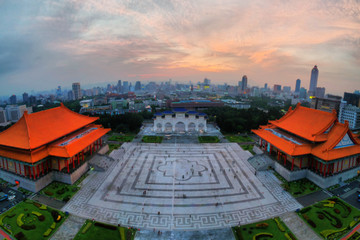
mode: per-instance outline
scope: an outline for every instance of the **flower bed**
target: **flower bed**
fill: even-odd
[[[238,227],[234,227],[232,228],[234,235],[237,240],[255,240],[265,239],[288,240],[295,240],[297,239],[294,235],[288,228],[281,220],[280,218],[276,217],[276,218],[263,221],[242,226]]]
[[[198,139],[200,143],[216,143],[220,142],[219,138],[216,136],[199,136]]]
[[[344,202],[341,199],[334,197],[325,200],[308,207],[301,209],[298,213],[301,218],[308,224],[313,228],[313,230],[323,238],[328,239],[339,239],[345,234],[350,231],[350,229],[360,222],[360,211]]]
[[[71,185],[54,181],[56,182],[53,182],[40,191],[41,194],[50,197],[52,197],[59,200],[67,202],[80,188],[75,185]]]
[[[26,202],[21,202],[10,210],[4,213],[0,217],[0,226],[4,228],[8,233],[14,236],[18,239],[48,239],[55,230],[64,222],[66,218],[65,214],[61,212],[48,207],[44,208],[44,205],[40,204],[34,204],[34,202],[29,200],[24,201]],[[58,221],[56,224],[54,217],[52,217],[56,214]]]
[[[162,136],[143,136],[142,140],[141,141],[145,143],[160,143],[162,142],[163,138]]]
[[[133,240],[135,236],[136,231],[137,230],[128,228],[111,225],[98,222],[93,222],[89,220],[86,220],[86,221],[75,237],[74,240],[96,240],[100,239],[105,240]]]

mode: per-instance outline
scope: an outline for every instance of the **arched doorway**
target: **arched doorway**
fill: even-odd
[[[192,123],[189,123],[188,127],[188,131],[191,132],[195,132],[196,131],[196,127],[195,123],[191,122]]]
[[[172,124],[168,122],[168,123],[165,124],[165,132],[172,132]]]
[[[156,130],[157,132],[161,132],[162,130],[162,124],[160,123],[159,122],[156,126]]]
[[[200,123],[198,126],[199,133],[200,132],[204,132],[205,128],[204,130],[205,127],[203,123]]]
[[[182,122],[177,122],[175,125],[175,132],[182,133],[180,132],[185,132],[185,124]]]

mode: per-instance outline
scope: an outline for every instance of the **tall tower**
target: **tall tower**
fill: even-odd
[[[241,89],[242,91],[246,90],[247,86],[247,82],[248,80],[246,75],[245,74],[242,78],[242,84]]]
[[[310,81],[309,94],[310,96],[314,96],[317,86],[318,77],[319,71],[317,67],[317,65],[315,65],[311,72],[311,77]]]
[[[299,79],[296,80],[295,93],[299,93],[300,92],[301,84],[301,80]]]
[[[80,84],[78,81],[77,83],[73,83],[72,86],[73,96],[74,100],[76,100],[81,98],[81,93]]]

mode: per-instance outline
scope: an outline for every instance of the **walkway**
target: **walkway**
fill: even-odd
[[[74,238],[84,223],[86,221],[83,218],[72,215],[70,215],[51,238],[51,240],[57,240],[74,239]]]
[[[304,221],[294,212],[288,212],[279,216],[282,220],[294,234],[297,238],[298,239],[306,239],[317,240],[321,240],[321,239]]]
[[[51,198],[40,194],[37,194],[32,197],[31,196],[31,200],[33,200],[41,203],[56,209],[61,210],[62,207],[65,206],[66,203],[62,201]]]

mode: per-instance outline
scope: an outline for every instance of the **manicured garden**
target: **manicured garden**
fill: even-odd
[[[254,155],[255,155],[255,152],[253,150],[253,145],[240,145],[240,146],[243,150],[248,151]]]
[[[134,135],[113,135],[107,140],[111,141],[124,142],[130,142],[134,139]]]
[[[289,182],[278,173],[274,170],[273,173],[279,180],[283,182],[281,185],[285,190],[289,192],[292,196],[297,197],[303,196],[321,190],[321,188],[314,183],[309,180],[305,178],[298,180]]]
[[[234,235],[237,240],[266,240],[270,239],[281,240],[293,240],[297,239],[295,236],[282,221],[279,217],[272,219],[268,219],[263,221],[242,226],[232,228]]]
[[[337,197],[333,197],[326,200],[324,200],[313,205],[302,209],[298,213],[298,215],[319,235],[325,239],[334,240],[339,239],[351,230],[355,226],[360,222],[360,211],[346,203]]]
[[[228,141],[231,142],[241,143],[246,142],[254,142],[254,141],[251,137],[244,135],[246,136],[234,135],[227,135],[225,136]]]
[[[66,202],[70,200],[73,195],[80,189],[79,187],[75,185],[71,185],[54,181],[56,182],[53,182],[41,190],[40,193],[47,196],[52,197],[59,200],[64,201]]]
[[[109,148],[109,151],[106,153],[109,154],[114,150],[117,149],[122,145],[120,144],[114,144],[110,143],[108,144]]]
[[[143,136],[142,140],[141,141],[145,143],[160,143],[162,142],[163,138],[162,136]]]
[[[49,207],[30,200],[25,201],[20,203],[6,212],[0,215],[0,226],[17,239],[21,240],[42,239],[48,239],[64,221],[65,221],[66,217],[64,213],[53,209]]]
[[[219,138],[216,136],[199,136],[198,139],[200,143],[216,143],[220,142]]]
[[[115,226],[102,223],[89,220],[86,220],[85,224],[83,225],[75,237],[74,240],[96,240],[100,239],[105,240],[133,240],[135,236],[136,230],[134,229],[122,227]]]

